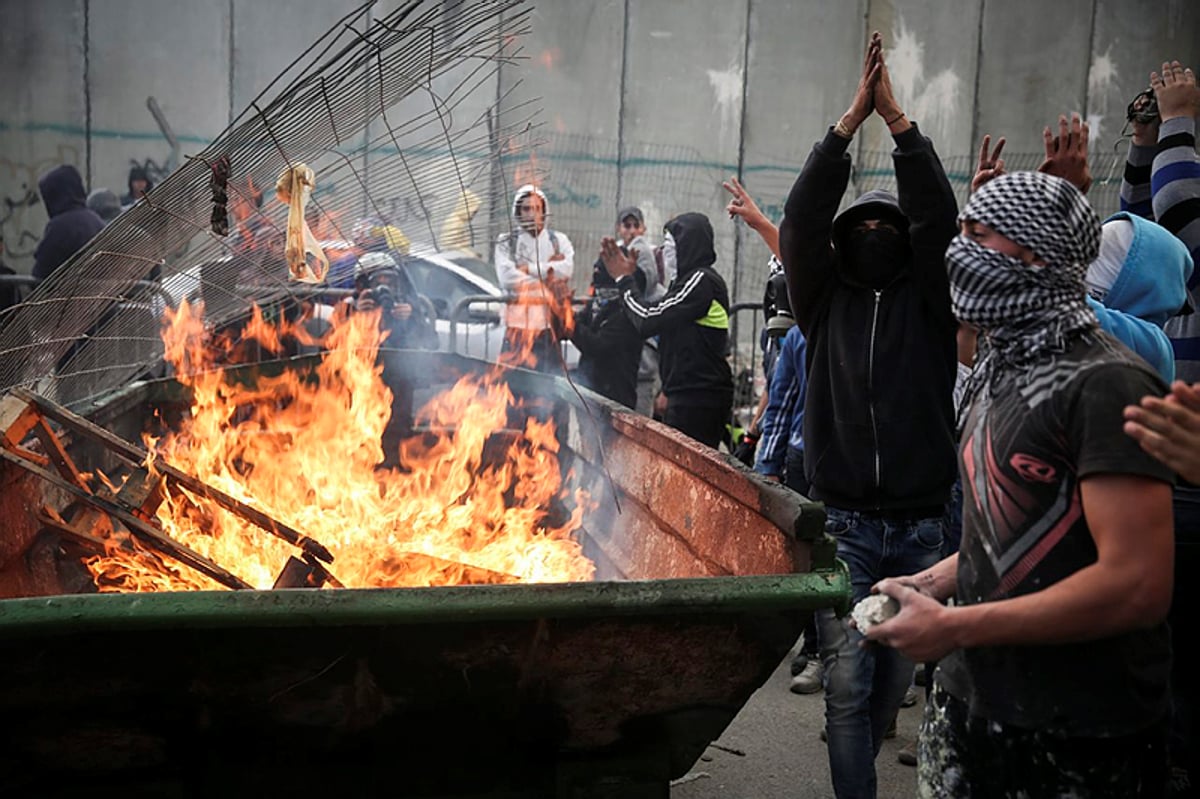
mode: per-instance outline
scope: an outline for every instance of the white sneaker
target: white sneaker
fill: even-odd
[[[793,677],[790,686],[790,692],[798,694],[811,694],[823,690],[823,670],[819,660],[814,657],[810,657],[803,671]]]

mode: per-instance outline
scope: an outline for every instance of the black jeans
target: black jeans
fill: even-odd
[[[788,446],[785,463],[785,485],[803,496],[808,497],[811,487],[805,476],[804,469],[804,451]]]
[[[730,420],[731,406],[715,407],[697,407],[668,401],[668,405],[664,420],[666,424],[684,433],[694,439],[716,449],[724,437],[725,427]]]

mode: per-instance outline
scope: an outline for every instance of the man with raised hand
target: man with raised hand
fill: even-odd
[[[678,275],[660,301],[647,304],[640,297],[634,276],[637,266],[637,252],[624,252],[612,237],[602,239],[601,258],[608,273],[616,280],[626,316],[641,337],[659,335],[663,395],[668,399],[664,423],[711,447],[718,447],[730,417],[733,393],[732,373],[726,357],[729,343],[729,294],[724,280],[714,268],[716,257],[712,224],[705,215],[693,212],[678,215],[664,225],[663,258]]]
[[[836,539],[838,556],[848,564],[855,600],[863,598],[880,578],[917,572],[939,560],[945,532],[945,509],[956,474],[952,393],[956,372],[956,323],[951,313],[943,253],[955,233],[956,199],[931,142],[906,118],[893,93],[878,32],[867,46],[860,82],[849,109],[814,148],[787,199],[779,236],[793,313],[807,341],[807,387],[803,424],[806,475],[813,497],[826,503],[826,532]],[[875,757],[911,683],[915,664],[893,649],[861,646],[862,635],[830,610],[818,613],[819,640],[826,677],[826,726],[833,787],[839,799],[876,796]],[[850,176],[849,146],[854,133],[875,112],[892,133],[899,198],[882,191],[869,191],[836,216]]]

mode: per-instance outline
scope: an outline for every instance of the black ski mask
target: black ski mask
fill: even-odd
[[[843,275],[853,282],[874,289],[881,289],[889,286],[907,265],[910,257],[909,243],[904,235],[894,230],[883,228],[875,228],[851,232],[846,238],[841,258]]]

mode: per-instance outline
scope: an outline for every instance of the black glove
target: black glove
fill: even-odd
[[[755,458],[756,448],[759,436],[748,431],[743,433],[733,452],[733,456],[748,467],[753,467]]]

